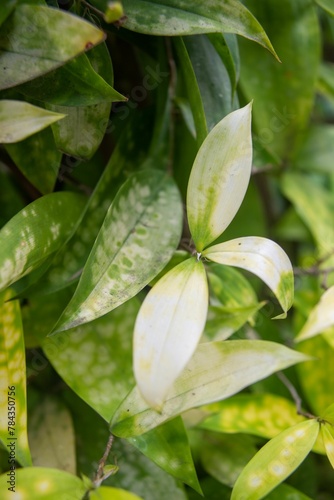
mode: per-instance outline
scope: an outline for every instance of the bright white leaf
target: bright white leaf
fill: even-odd
[[[63,114],[52,112],[25,102],[10,100],[0,100],[0,143],[14,143],[22,140],[34,134],[55,122],[65,117],[65,115]]]
[[[254,340],[238,340],[236,341],[220,341],[200,344],[187,366],[173,386],[164,405],[159,413],[151,409],[142,397],[137,387],[133,389],[117,410],[112,420],[111,427],[113,433],[118,436],[129,437],[142,434],[189,409],[224,399],[236,393],[255,382],[263,379],[275,372],[297,363],[308,360],[308,356],[273,342]]]
[[[232,492],[231,500],[259,500],[264,497],[294,471],[306,457],[311,450],[315,442],[319,432],[319,422],[316,420],[308,420],[297,424],[289,428],[278,435],[261,448],[260,450],[245,467],[236,482]]]
[[[189,180],[187,194],[187,211],[190,231],[198,252],[202,252],[205,247],[216,239],[228,226],[237,212],[244,198],[250,179],[252,160],[251,123],[251,103],[244,107],[231,113],[224,118],[212,129],[199,150],[193,165]]]
[[[314,336],[322,332],[328,328],[334,325],[334,286],[331,286],[322,296],[318,304],[314,307],[309,316],[308,319],[300,332],[294,341],[298,342]]]
[[[285,317],[287,310],[291,307],[293,300],[293,294],[294,286],[292,265],[287,255],[279,245],[268,239],[260,237],[244,237],[234,239],[223,243],[212,246],[203,252],[203,257],[220,264],[230,265],[244,269],[254,274],[263,280],[266,285],[270,288],[277,298],[285,314],[282,316]]]
[[[195,351],[205,325],[208,306],[208,287],[206,275],[203,263],[192,258],[181,263],[160,279],[147,296],[143,303],[136,320],[134,335],[134,370],[136,381],[143,397],[152,408],[160,409],[171,387],[186,365]]]
[[[327,423],[321,425],[321,432],[320,430],[321,435],[327,455],[328,458],[333,468],[334,468],[334,435],[332,429],[334,428],[329,424],[325,424]]]

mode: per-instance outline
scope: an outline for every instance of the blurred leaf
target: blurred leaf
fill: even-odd
[[[251,111],[251,104],[243,108],[231,113],[217,124],[212,130],[202,145],[196,157],[189,179],[187,195],[187,209],[190,231],[198,252],[202,252],[204,248],[218,237],[230,223],[240,207],[248,186],[251,169],[252,146],[250,129]]]
[[[100,145],[109,125],[109,116],[111,108],[110,99],[106,102],[102,102],[91,105],[73,107],[61,105],[50,105],[49,108],[55,111],[67,114],[63,121],[55,124],[52,128],[56,143],[59,149],[72,156],[79,158],[87,159],[91,158]],[[87,61],[90,67],[94,69],[97,77],[102,78],[111,85],[113,85],[113,70],[109,52],[104,42],[87,53]]]
[[[19,189],[18,185],[6,169],[2,170],[2,165],[0,161],[0,196],[2,207],[0,215],[0,228],[19,211],[24,208],[25,204]]]
[[[103,41],[105,36],[103,32],[84,20],[67,12],[60,10],[38,5],[23,4],[16,7],[13,13],[2,26],[0,36],[0,65],[5,70],[0,73],[0,89],[12,87],[33,79],[58,67],[84,51]]]
[[[246,466],[237,480],[232,493],[231,500],[237,500],[242,496],[247,495],[247,500],[259,500],[272,490],[275,486],[279,484],[295,470],[311,450],[319,432],[319,422],[316,420],[309,420],[299,423],[284,431],[266,444],[253,458]]]
[[[27,434],[26,380],[25,351],[20,308],[19,301],[14,301],[3,303],[8,297],[3,293],[0,297],[1,301],[0,308],[0,350],[1,354],[0,369],[1,376],[0,379],[0,439],[8,453],[10,453],[8,460],[9,467],[15,466],[15,459],[23,466],[28,466],[32,465]]]
[[[322,63],[319,69],[318,91],[325,96],[332,102],[334,102],[334,64],[328,63]]]
[[[200,344],[194,355],[181,375],[177,380],[167,400],[159,413],[149,408],[141,396],[137,387],[130,393],[117,410],[111,422],[111,429],[114,434],[123,437],[130,437],[142,434],[188,409],[229,397],[258,380],[262,379],[276,371],[308,359],[296,352],[276,343],[264,341],[239,340],[235,341],[212,342]],[[240,370],[235,368],[240,366]]]
[[[325,423],[320,426],[322,427],[321,428],[320,433],[321,433],[324,444],[327,454],[329,460],[333,468],[334,468],[334,441],[333,426]]]
[[[14,9],[16,5],[17,1],[18,0],[3,0],[0,13],[0,25],[3,23]]]
[[[63,245],[71,234],[80,215],[84,204],[84,198],[79,194],[67,192],[58,192],[43,196],[30,204],[12,218],[0,231],[0,287],[3,289],[40,266],[49,256]]]
[[[134,371],[137,384],[142,396],[152,408],[160,409],[169,394],[170,389],[189,361],[196,348],[205,325],[208,305],[208,290],[206,274],[203,263],[191,257],[174,268],[159,280],[146,297],[141,307],[136,321],[134,335]]]
[[[311,497],[307,496],[303,493],[302,492],[297,490],[291,486],[287,484],[283,483],[284,484],[281,484],[268,494],[265,498],[267,500],[312,500]]]
[[[173,476],[190,486],[201,494],[201,490],[196,473],[193,461],[186,431],[181,417],[178,417],[140,436],[129,438],[128,441],[164,470]]]
[[[334,403],[327,408],[325,410],[322,414],[321,418],[329,422],[333,425],[334,425]]]
[[[334,311],[333,307],[334,297],[334,286],[332,286],[323,294],[321,298],[319,303],[313,308],[305,324],[295,339],[296,343],[319,334],[328,328],[334,325]]]
[[[265,301],[252,306],[240,307],[209,306],[208,317],[205,328],[202,341],[213,340],[224,340],[230,337],[234,333],[236,332],[247,322],[254,324],[256,314],[265,303]]]
[[[333,160],[332,162],[334,151],[334,126],[329,124],[316,124],[310,126],[307,130],[303,143],[294,161],[293,165],[298,168],[312,172],[316,172],[333,173],[334,171]]]
[[[220,264],[235,266],[251,272],[263,280],[276,296],[285,314],[292,305],[293,300],[294,280],[292,267],[288,257],[281,247],[274,242],[265,238],[255,237],[245,237],[232,240],[209,247],[203,253],[203,257]]]
[[[302,133],[308,122],[313,103],[316,82],[320,57],[320,37],[318,21],[313,0],[284,0],[280,2],[269,0],[265,2],[259,2],[255,0],[247,0],[245,4],[264,27],[283,64],[280,64],[268,54],[262,51],[255,45],[241,39],[240,44],[241,65],[240,84],[247,103],[254,98],[253,121],[260,144],[282,159],[291,158],[297,147]]]
[[[127,29],[152,35],[164,35],[169,36],[197,34],[215,32],[236,33],[259,43],[275,55],[275,52],[268,38],[260,25],[250,12],[238,0],[226,0],[223,4],[217,0],[205,4],[200,0],[193,1],[191,5],[185,0],[174,0],[159,3],[153,0],[144,1],[140,0],[123,0],[124,11],[127,17],[123,25]]]
[[[121,188],[107,214],[86,264],[74,296],[55,327],[54,333],[88,322],[110,311],[135,295],[156,276],[169,261],[179,241],[182,221],[182,204],[174,181],[160,171],[148,170],[132,175]],[[169,212],[173,205],[173,213]]]
[[[317,4],[321,7],[327,12],[333,16],[334,16],[334,8],[333,4],[331,0],[315,0]]]
[[[8,100],[0,100],[0,143],[14,143],[22,140],[49,126],[54,122],[64,118],[65,114],[55,113],[22,101]]]
[[[76,474],[75,438],[73,425],[70,413],[60,400],[50,396],[46,396],[39,404],[34,407],[29,419],[29,440],[31,451],[32,459],[34,466],[48,467]]]
[[[122,489],[104,486],[102,486],[94,490],[89,493],[89,499],[92,500],[140,500],[142,498],[130,492],[126,491]]]
[[[37,467],[28,467],[22,469],[16,470],[16,475],[15,496],[19,498],[30,498],[36,500],[48,499],[49,500],[63,500],[67,499],[76,500],[81,500],[86,490],[84,483],[81,479],[67,472],[56,469]],[[8,476],[4,473],[0,478],[0,488],[3,500],[13,500],[13,492],[8,490],[7,480]]]
[[[52,193],[58,174],[62,154],[56,147],[51,130],[48,128],[37,133],[18,143],[10,144],[6,145],[6,150],[16,165],[27,179],[43,194]]]

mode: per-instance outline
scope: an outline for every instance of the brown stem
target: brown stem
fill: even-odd
[[[106,447],[106,448],[102,457],[99,462],[98,468],[93,482],[98,486],[100,482],[104,475],[104,468],[114,441],[114,437],[113,434],[110,434],[108,440]]]
[[[277,376],[289,391],[294,401],[296,406],[296,410],[298,415],[301,415],[307,418],[317,418],[312,414],[303,410],[302,409],[302,400],[295,387],[294,386],[285,375],[281,372],[277,372],[276,374]]]

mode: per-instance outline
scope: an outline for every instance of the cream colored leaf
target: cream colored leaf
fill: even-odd
[[[334,286],[332,286],[323,294],[319,302],[312,310],[305,324],[297,336],[295,340],[297,342],[301,341],[319,334],[328,328],[334,325]]]

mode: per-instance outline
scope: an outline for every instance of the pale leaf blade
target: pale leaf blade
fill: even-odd
[[[188,220],[191,234],[198,252],[202,252],[204,248],[216,239],[228,226],[237,212],[242,202],[248,186],[251,171],[252,157],[251,126],[251,103],[246,106],[231,113],[224,118],[212,129],[199,150],[193,165],[189,180],[187,194],[187,208]]]
[[[325,423],[321,425],[321,429],[320,431],[323,441],[327,456],[333,468],[334,468],[334,441],[333,428],[332,426]]]
[[[142,500],[142,498],[133,493],[120,488],[116,488],[107,486],[102,486],[90,492],[89,496],[89,500]]]
[[[291,306],[293,301],[293,294],[294,286],[292,265],[287,255],[279,245],[268,239],[260,237],[244,237],[234,239],[208,248],[203,254],[204,257],[219,264],[229,265],[244,269],[256,275],[270,288],[277,298],[285,314]]]
[[[134,371],[137,384],[144,398],[152,408],[160,409],[171,387],[186,365],[195,351],[205,325],[208,306],[208,288],[206,275],[203,263],[192,258],[181,263],[164,276],[159,281],[152,289],[144,301],[137,317],[134,334]]]
[[[0,100],[0,143],[14,143],[22,140],[40,131],[55,122],[65,117],[64,114],[49,111],[22,101],[8,100]]]
[[[56,326],[53,333],[71,328],[98,318],[133,297],[157,275],[169,261],[179,242],[182,226],[182,205],[177,187],[172,179],[162,172],[151,170],[144,170],[131,176],[117,194],[107,214],[85,266],[75,294]]]
[[[334,286],[332,286],[323,294],[319,302],[312,310],[304,326],[295,339],[296,342],[298,342],[312,337],[322,332],[333,325],[334,325]]]
[[[237,500],[241,498],[247,498],[247,500],[259,500],[262,498],[279,484],[295,470],[308,454],[311,450],[319,433],[319,422],[316,420],[308,420],[297,424],[284,431],[267,443],[252,459],[243,470],[236,482],[232,493],[231,500]]]
[[[123,437],[129,437],[142,434],[181,413],[192,408],[207,404],[224,399],[236,393],[255,382],[262,379],[279,370],[308,359],[306,356],[276,343],[265,341],[236,340],[238,341],[222,341],[200,344],[187,366],[175,383],[160,413],[150,408],[141,396],[136,386],[122,403],[114,415],[111,426],[113,434]]]

